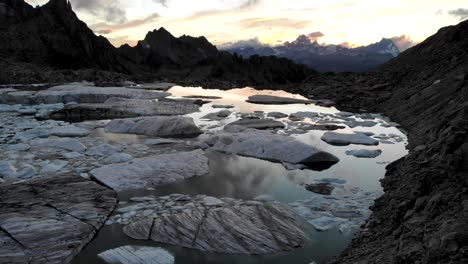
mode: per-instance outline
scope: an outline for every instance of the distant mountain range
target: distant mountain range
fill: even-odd
[[[284,84],[301,82],[314,71],[296,63],[284,58],[255,56],[250,58],[241,58],[224,51],[220,51],[205,38],[185,36],[176,38],[163,28],[148,33],[145,38],[134,47],[126,45],[116,49],[105,37],[95,35],[93,31],[75,15],[69,0],[50,0],[47,4],[35,8],[21,0],[0,0],[0,78],[0,83],[69,81],[70,76],[77,80],[84,78],[90,80],[89,75],[82,76],[75,72],[85,69],[95,75],[107,76],[109,72],[135,76],[144,76],[145,80],[157,79],[193,81],[197,82],[206,80],[242,84]],[[106,79],[114,80],[116,75],[112,75]]]
[[[242,57],[247,58],[253,55],[268,56],[276,56],[290,59],[297,63],[306,65],[320,72],[362,72],[370,70],[382,64],[399,55],[400,51],[391,39],[384,38],[379,42],[366,46],[351,48],[340,45],[330,45],[320,44],[305,35],[300,35],[296,40],[276,46],[271,46],[257,42],[244,42],[230,43],[220,46],[220,49],[227,51],[233,54],[235,53]]]

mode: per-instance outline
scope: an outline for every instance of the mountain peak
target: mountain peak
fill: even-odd
[[[50,0],[46,5],[46,6],[50,6],[55,7],[69,9],[71,10],[72,9],[71,4],[69,1],[70,0]]]

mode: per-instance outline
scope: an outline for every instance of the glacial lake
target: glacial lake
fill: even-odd
[[[280,112],[288,115],[297,112],[315,112],[320,114],[320,118],[309,118],[299,121],[292,121],[287,118],[275,119],[286,123],[286,128],[276,133],[289,135],[301,141],[333,154],[341,160],[328,169],[320,171],[305,169],[288,170],[281,164],[253,158],[208,151],[210,171],[208,175],[156,188],[119,192],[119,200],[130,203],[129,198],[151,195],[163,196],[175,193],[193,195],[203,194],[220,198],[225,197],[250,200],[260,195],[270,195],[276,200],[290,205],[310,199],[320,199],[322,195],[307,190],[304,186],[325,179],[334,179],[341,183],[337,191],[342,199],[354,200],[354,193],[368,195],[367,201],[371,201],[382,193],[379,180],[384,177],[386,165],[406,155],[407,137],[397,127],[391,126],[386,118],[376,115],[371,120],[367,115],[365,120],[376,121],[376,125],[372,127],[358,127],[351,128],[345,125],[343,119],[333,118],[341,112],[333,107],[323,107],[312,104],[296,104],[274,105],[255,104],[246,102],[248,97],[254,95],[269,95],[302,99],[306,98],[281,91],[257,90],[250,88],[227,90],[228,91],[209,89],[180,87],[176,86],[169,90],[173,98],[181,98],[185,96],[215,96],[221,99],[203,99],[211,102],[202,106],[199,112],[187,115],[194,118],[196,124],[202,127],[206,134],[222,130],[223,126],[239,119],[241,115],[251,114],[264,117],[270,112]],[[216,254],[148,241],[133,240],[125,235],[122,230],[123,226],[118,224],[105,225],[72,263],[105,263],[96,256],[107,250],[126,245],[157,247],[163,248],[171,253],[175,258],[175,263],[230,263],[234,264],[255,263],[325,263],[338,254],[349,244],[354,233],[360,230],[356,227],[345,233],[336,226],[325,231],[318,231],[304,218],[300,218],[310,240],[305,246],[292,251],[259,256]],[[345,126],[345,128],[333,131],[338,133],[372,132],[377,139],[383,138],[384,143],[377,146],[333,146],[319,139],[326,131],[309,130],[303,132],[297,124],[327,123]],[[142,143],[147,137],[132,135],[121,135],[105,133],[101,128],[92,133],[107,141],[118,143],[125,141],[133,143]],[[210,121],[201,119],[207,114],[217,112],[223,109],[211,107],[215,105],[233,105],[229,110],[235,113],[220,121]],[[346,150],[359,150],[357,149],[382,150],[381,155],[376,158],[359,158],[346,154]],[[362,115],[357,114],[347,117],[362,121]],[[365,209],[370,204],[363,203],[359,205]],[[362,201],[356,198],[356,205]]]

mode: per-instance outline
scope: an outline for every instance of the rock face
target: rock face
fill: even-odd
[[[208,161],[202,150],[194,150],[196,151],[159,155],[136,159],[125,163],[110,164],[90,171],[94,178],[115,190],[120,191],[130,189],[139,189],[153,187],[194,177],[206,175],[209,172]]]
[[[45,179],[33,180],[23,184],[17,184],[14,188],[7,186],[0,187],[1,212],[0,217],[0,258],[2,263],[68,263],[91,240],[113,210],[117,201],[116,194],[112,191],[93,182],[85,180],[77,176],[63,176],[52,179]]]
[[[112,264],[118,263],[127,264],[172,264],[175,262],[175,258],[167,251],[161,248],[145,247],[129,246],[125,246],[106,251],[99,254],[98,257],[103,260],[107,263]]]
[[[302,246],[306,241],[306,236],[296,219],[295,214],[285,206],[276,202],[260,202],[256,201],[244,202],[231,199],[231,203],[226,203],[211,205],[196,205],[197,201],[182,202],[178,207],[187,209],[183,211],[154,217],[145,217],[132,219],[130,224],[124,227],[124,233],[135,239],[156,241],[204,251],[233,254],[265,254],[283,251],[289,251]],[[150,204],[158,205],[158,202],[150,202],[145,208],[151,208]],[[191,203],[193,207],[186,206]],[[197,208],[203,206],[203,210]]]
[[[298,163],[307,164],[311,166],[322,164],[329,167],[340,160],[330,153],[320,150],[312,146],[303,143],[291,137],[273,134],[266,132],[250,130],[246,130],[238,133],[220,133],[210,137],[205,142],[211,149],[223,152],[269,160],[280,162],[284,162],[297,164]]]
[[[105,128],[105,132],[118,133],[124,133],[137,134],[158,137],[193,137],[203,133],[195,124],[192,118],[179,116],[173,117],[156,116],[154,117],[147,117],[128,119],[120,119],[112,120]]]
[[[251,103],[260,104],[270,104],[274,105],[291,104],[308,104],[313,103],[313,101],[300,99],[290,98],[286,97],[282,97],[267,95],[253,95],[255,96],[250,96],[247,101],[247,102]]]
[[[334,76],[316,76],[309,78],[308,83],[292,91],[324,98],[334,99],[340,107],[351,109],[363,109],[383,113],[402,125],[409,135],[409,155],[388,166],[385,178],[381,181],[385,193],[372,207],[373,213],[362,231],[353,241],[349,247],[334,263],[465,263],[467,259],[466,227],[467,219],[467,188],[468,158],[466,112],[467,92],[468,54],[466,50],[468,43],[468,20],[457,25],[443,28],[436,34],[414,48],[410,49],[372,73],[366,74],[338,74]],[[416,151],[416,146],[424,146]]]
[[[332,145],[344,146],[352,144],[361,145],[378,145],[379,143],[380,142],[362,133],[346,134],[339,133],[333,132],[327,132],[320,138],[324,141]]]

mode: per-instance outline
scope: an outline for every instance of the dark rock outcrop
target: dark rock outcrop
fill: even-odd
[[[468,259],[468,187],[468,31],[468,20],[457,25],[445,28],[419,45],[405,52],[395,59],[384,65],[376,73],[358,74],[333,74],[312,76],[305,85],[295,90],[304,94],[333,99],[343,108],[363,109],[382,112],[401,124],[409,132],[410,154],[388,166],[386,176],[382,181],[385,193],[372,207],[373,213],[362,231],[353,241],[350,247],[337,259],[335,263],[467,263]]]
[[[80,81],[84,79],[106,83],[117,82],[121,79],[142,80],[148,81],[157,79],[178,80],[200,83],[211,81],[236,83],[240,85],[300,83],[313,71],[302,65],[295,64],[291,61],[274,57],[254,57],[246,59],[219,51],[204,37],[197,38],[186,36],[176,38],[163,28],[148,33],[144,40],[140,41],[136,47],[125,45],[117,49],[104,37],[95,35],[75,14],[70,3],[66,0],[51,0],[45,5],[35,8],[22,1],[0,0],[0,65],[5,66],[0,74],[0,83],[34,83],[41,82]],[[122,77],[109,76],[109,72],[119,73]],[[88,72],[92,68],[95,72]]]

